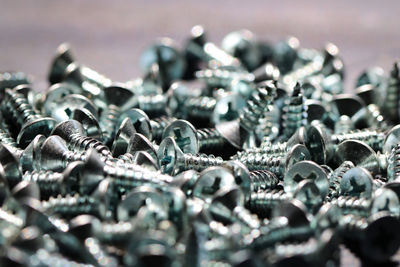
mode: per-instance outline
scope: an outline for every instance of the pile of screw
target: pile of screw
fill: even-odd
[[[396,62],[388,75],[379,67],[368,69],[359,76],[353,94],[343,94],[343,65],[335,45],[329,43],[321,50],[302,48],[294,36],[274,45],[257,39],[247,30],[230,33],[224,38],[220,47],[208,41],[202,26],[195,26],[183,49],[178,49],[172,40],[164,38],[144,51],[140,62],[145,76],[123,83],[117,83],[74,60],[67,44],[60,45],[50,68],[50,88],[40,93],[31,90],[30,77],[20,72],[5,72],[0,74],[1,105],[0,150],[1,203],[0,214],[0,266],[283,266],[290,265],[313,266],[339,266],[342,243],[365,263],[389,262],[400,246],[400,123],[400,65]]]

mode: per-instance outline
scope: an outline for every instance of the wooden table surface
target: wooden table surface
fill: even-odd
[[[116,0],[110,1],[102,0],[92,1],[72,0],[66,1],[44,0],[10,1],[0,0],[0,71],[9,70],[18,70],[32,74],[35,78],[35,89],[42,90],[48,88],[46,77],[50,61],[58,45],[66,41],[70,43],[78,60],[115,80],[124,81],[139,76],[138,59],[144,48],[159,37],[169,36],[181,43],[188,35],[190,29],[193,25],[200,24],[204,25],[211,40],[219,44],[224,35],[232,31],[245,28],[254,32],[260,39],[274,42],[291,35],[298,37],[303,47],[321,48],[328,40],[338,45],[347,70],[346,89],[351,90],[358,74],[367,67],[378,65],[387,70],[400,54],[400,0],[376,1],[303,1],[219,1],[215,0],[189,1],[169,1],[165,0],[149,1]],[[343,266],[356,266],[360,264],[348,253],[343,253]]]

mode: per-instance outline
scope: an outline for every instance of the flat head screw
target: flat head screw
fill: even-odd
[[[34,182],[38,184],[41,194],[42,199],[47,199],[52,196],[62,195],[66,195],[68,193],[72,193],[77,192],[78,188],[79,180],[79,171],[82,165],[82,162],[77,161],[69,164],[62,173],[55,172],[51,171],[37,171],[25,172],[22,177],[22,180],[27,181]]]
[[[399,62],[395,62],[390,73],[390,76],[387,83],[386,90],[386,96],[383,102],[381,103],[385,104],[382,106],[385,116],[393,123],[397,124],[399,120],[399,116],[398,112],[399,106],[398,102],[399,98],[400,81]]]
[[[167,38],[163,38],[153,45],[147,48],[143,53],[140,59],[140,65],[142,69],[147,73],[155,66],[157,67],[159,76],[161,82],[161,86],[165,89],[169,88],[172,81],[182,78],[186,67],[186,63],[183,58],[181,54],[177,49],[175,43],[171,39]]]
[[[300,161],[292,166],[292,167],[288,169],[284,177],[284,188],[285,192],[292,193],[294,192],[296,188],[298,183],[303,180],[308,179],[314,181],[320,191],[322,197],[324,200],[329,190],[329,183],[327,175],[325,171],[317,164],[311,161]]]
[[[228,220],[238,221],[242,225],[251,229],[255,229],[260,226],[260,222],[244,208],[244,204],[245,198],[243,193],[237,185],[233,187],[224,187],[218,190],[213,197],[210,207],[211,212],[214,217],[219,218],[223,220]]]
[[[185,155],[177,145],[175,141],[172,137],[166,137],[160,144],[159,148],[157,153],[160,165],[163,173],[172,174],[191,169],[193,169],[197,171],[201,171],[211,166],[215,166],[223,164],[223,159],[219,157],[215,157],[214,155],[198,154],[193,155],[186,153]]]
[[[366,144],[360,141],[354,140],[348,140],[341,143],[337,146],[334,161],[336,165],[340,165],[343,161],[349,161],[353,162],[355,166],[363,167],[370,171],[372,175],[380,174],[380,169],[379,160],[376,154],[372,148]]]
[[[199,177],[196,182],[194,186],[192,196],[202,199],[206,202],[210,202],[213,196],[219,189],[235,185],[235,178],[228,169],[221,167],[215,166],[217,167],[210,167],[201,172]]]
[[[371,197],[373,188],[373,178],[369,171],[361,167],[356,167],[350,169],[344,173],[340,181],[340,195],[347,196],[352,196],[363,197],[367,198]]]
[[[112,155],[108,148],[102,143],[94,138],[88,137],[84,134],[86,134],[82,124],[77,121],[73,120],[69,120],[60,123],[55,126],[52,132],[53,135],[57,135],[64,139],[72,150],[84,151],[90,148],[96,149],[102,156],[112,158]]]
[[[297,129],[306,124],[306,117],[307,116],[306,109],[307,107],[304,102],[305,101],[303,96],[302,89],[298,82],[293,89],[293,91],[290,97],[283,108],[282,123],[284,139],[288,139],[295,133]]]
[[[15,120],[14,122],[20,130],[17,138],[17,142],[24,148],[35,138],[37,134],[42,134],[48,136],[52,130],[55,124],[55,120],[51,118],[43,117],[35,112],[32,106],[28,103],[26,98],[15,90],[6,89],[5,94],[5,98],[4,100],[7,106],[4,111],[9,120]]]
[[[117,84],[112,85],[103,89],[104,93],[105,99],[107,106],[102,112],[99,123],[103,130],[104,143],[109,144],[113,140],[115,133],[115,129],[120,118],[121,113],[125,109],[124,105],[130,101],[133,96],[133,92],[127,88],[123,87],[124,86]]]
[[[158,153],[155,145],[147,138],[143,135],[138,133],[135,133],[130,139],[128,144],[127,153],[128,154],[134,155],[138,152],[142,151],[148,153],[152,158],[154,160],[157,162],[159,160],[158,155]]]
[[[59,45],[57,49],[56,55],[53,60],[51,64],[49,75],[48,79],[51,84],[60,83],[63,79],[65,70],[70,63],[74,62],[73,56],[72,56],[69,45],[66,43],[62,43],[64,44]]]
[[[81,189],[83,193],[90,192],[106,177],[110,177],[116,187],[125,190],[129,190],[138,186],[148,184],[157,187],[162,187],[167,185],[173,181],[171,176],[162,174],[158,172],[149,170],[134,164],[123,164],[125,165],[112,164],[108,161],[104,161],[96,151],[92,149],[87,152],[84,165],[81,170]]]

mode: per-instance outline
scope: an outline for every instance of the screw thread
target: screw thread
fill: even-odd
[[[367,216],[369,213],[371,202],[371,200],[369,199],[357,197],[345,196],[339,196],[338,198],[331,201],[332,205],[335,205],[340,208],[344,215],[345,214],[352,213],[352,214],[356,214],[364,216]]]
[[[397,121],[399,116],[398,115],[400,96],[400,85],[399,70],[397,64],[394,64],[394,68],[392,69],[391,74],[389,78],[387,87],[386,92],[386,97],[384,102],[383,109],[385,114],[390,120],[395,122]]]
[[[389,154],[388,165],[387,173],[388,175],[388,180],[391,181],[398,179],[400,176],[400,144],[396,144],[391,151],[390,156]]]
[[[350,232],[354,232],[365,229],[367,228],[369,223],[368,222],[367,218],[361,217],[355,214],[348,214],[344,216],[339,221],[339,226],[340,228]]]
[[[272,103],[276,95],[276,87],[272,84],[268,84],[267,86],[263,86],[258,88],[250,97],[245,106],[240,116],[240,125],[246,129],[253,132],[259,123],[259,119],[262,118],[265,112],[269,111],[268,108]]]
[[[259,192],[255,192],[251,193],[250,197],[247,203],[247,208],[253,213],[260,214],[264,214],[271,210],[273,207],[286,200],[290,199],[290,197],[287,193],[282,190],[266,190],[268,191]]]
[[[280,157],[267,154],[251,154],[246,157],[240,159],[241,162],[246,165],[246,166],[250,171],[255,170],[267,170],[273,173],[278,176],[282,176],[284,169],[284,165],[285,159],[284,157]]]
[[[191,116],[205,118],[210,118],[211,115],[216,105],[217,101],[215,98],[211,97],[203,96],[199,96],[201,97],[195,97],[187,99],[185,103],[188,113]]]
[[[153,139],[158,140],[160,140],[162,136],[163,131],[167,126],[168,125],[175,120],[177,119],[173,117],[162,116],[151,120],[150,119],[151,130],[152,128]]]
[[[119,107],[114,105],[108,105],[108,106],[103,112],[100,118],[100,119],[99,123],[102,129],[104,142],[108,143],[112,140],[115,129],[116,126],[121,114],[121,111]]]
[[[198,129],[196,133],[198,138],[200,150],[214,150],[221,147],[225,145],[225,140],[215,128],[204,128],[202,129]]]
[[[112,155],[107,146],[106,146],[101,142],[93,138],[76,134],[72,134],[69,139],[69,140],[68,144],[71,150],[87,150],[91,148],[95,149],[99,154],[103,156],[108,158],[112,158]]]
[[[258,220],[256,215],[250,213],[245,207],[241,206],[236,206],[233,210],[233,215],[238,221],[252,229],[254,229],[259,228],[260,224],[260,221]]]
[[[248,150],[242,152],[238,152],[237,155],[238,159],[245,158],[249,156],[250,155],[256,156],[258,157],[263,155],[266,154],[273,156],[283,156],[286,154],[288,147],[288,143],[286,142],[280,142],[273,144],[269,142],[262,144],[262,146],[258,148],[254,148],[246,149]]]
[[[332,140],[334,144],[339,144],[344,141],[349,140],[356,140],[364,142],[368,145],[375,150],[381,150],[382,148],[385,137],[385,134],[382,132],[370,129],[371,130],[362,129],[364,130],[355,130],[347,133],[339,134],[332,135]]]
[[[258,192],[256,191],[271,189],[275,188],[278,184],[279,180],[276,175],[269,171],[265,170],[258,170],[250,172],[250,177],[252,189],[253,192]]]
[[[196,77],[201,80],[205,80],[206,81],[208,85],[214,86],[229,87],[231,84],[233,80],[237,80],[241,82],[250,84],[254,81],[254,76],[251,74],[247,72],[236,71],[221,69],[207,69],[205,70],[197,71],[196,73]]]
[[[214,166],[218,166],[224,163],[224,160],[220,157],[212,155],[203,154],[199,154],[193,155],[188,153],[183,155],[182,160],[178,162],[179,163],[179,168],[181,168],[185,170],[192,169],[199,171],[206,169],[207,167]]]
[[[163,187],[172,182],[172,177],[168,175],[161,174],[161,173],[144,169],[138,165],[130,164],[125,164],[122,166],[106,164],[103,170],[105,176],[111,177],[115,181],[115,185],[118,187],[129,189],[145,184],[151,184],[155,186]]]
[[[59,195],[55,198],[51,197],[46,201],[42,201],[42,206],[47,214],[61,214],[64,218],[64,216],[69,217],[76,216],[80,214],[91,214],[97,216],[103,217],[105,209],[100,202],[93,198],[89,196],[82,196],[77,194],[75,195],[67,195],[63,197]]]
[[[6,126],[4,123],[1,123],[0,126],[0,143],[3,144],[8,145],[13,151],[18,158],[23,152],[23,150],[19,148],[15,140],[11,135]]]
[[[136,229],[132,223],[130,222],[126,222],[120,221],[122,222],[110,223],[102,223],[95,227],[95,235],[100,241],[100,242],[108,244],[114,244],[120,242],[126,241],[130,239],[131,235]]]
[[[44,171],[28,171],[23,174],[22,180],[37,183],[39,186],[41,193],[42,197],[44,195],[49,196],[56,195],[64,193],[63,191],[64,181],[64,175],[61,173],[59,173],[51,171],[46,171],[42,170]]]
[[[283,132],[284,137],[288,139],[295,133],[297,129],[304,125],[305,125],[307,115],[306,111],[306,107],[304,104],[304,98],[299,84],[297,84],[294,89],[292,96],[288,100],[283,108],[282,122]]]
[[[330,190],[328,198],[332,200],[333,199],[337,198],[339,196],[340,188],[340,182],[345,172],[346,172],[352,168],[356,167],[355,166],[351,161],[344,161],[341,165],[328,175],[328,177],[330,182],[330,186],[331,190]]]
[[[26,123],[32,121],[36,119],[42,118],[42,116],[36,113],[31,105],[29,104],[27,99],[21,94],[15,91],[7,89],[5,93],[6,100],[5,100],[7,112],[6,113],[10,115],[11,119],[21,128]]]
[[[63,158],[62,160],[65,166],[75,161],[83,161],[83,163],[86,159],[86,155],[85,151],[72,151],[68,150],[63,154]]]
[[[129,164],[133,163],[134,158],[133,154],[129,153],[125,153],[125,154],[120,155],[117,160],[118,163],[127,164],[125,163]]]

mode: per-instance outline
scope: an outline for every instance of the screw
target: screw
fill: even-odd
[[[51,118],[43,117],[35,112],[32,107],[24,96],[16,91],[16,89],[12,90],[8,89],[5,92],[5,96],[4,100],[5,106],[3,112],[7,119],[13,122],[17,127],[20,130],[17,138],[17,142],[23,147],[25,147],[35,138],[37,134],[49,135],[51,131],[55,124],[55,120]]]
[[[169,87],[171,82],[180,78],[183,77],[186,66],[185,62],[181,54],[176,47],[175,43],[171,39],[167,38],[163,38],[156,43],[146,49],[141,56],[140,61],[140,66],[147,74],[152,68],[156,67],[158,71],[160,81],[163,88],[165,91]]]
[[[328,193],[329,189],[329,183],[328,179],[327,174],[319,165],[311,161],[304,160],[306,161],[301,161],[296,163],[289,168],[286,173],[283,181],[284,183],[284,188],[285,192],[292,193],[294,192],[299,182],[306,179],[314,181],[318,188],[320,192],[322,199],[325,199]]]
[[[79,178],[78,172],[82,164],[81,162],[73,162],[67,166],[63,173],[59,173],[51,171],[37,171],[25,172],[22,177],[22,180],[37,183],[39,186],[42,198],[47,199],[51,196],[64,195],[68,193],[76,192]]]
[[[71,220],[69,225],[70,227],[68,232],[73,234],[83,243],[85,247],[97,262],[98,266],[111,266],[116,267],[118,263],[116,258],[111,256],[105,251],[100,242],[100,240],[93,236],[94,232],[95,225],[100,223],[95,217],[88,215],[79,215]]]
[[[370,198],[372,194],[373,186],[373,178],[369,171],[361,167],[355,167],[346,171],[343,175],[340,181],[340,189],[339,193],[343,196],[354,196],[359,197]]]
[[[105,144],[110,144],[114,138],[115,130],[118,121],[123,110],[127,108],[123,106],[133,97],[133,93],[128,89],[118,84],[111,85],[111,86],[103,88],[105,99],[107,106],[102,112],[99,123],[103,131],[103,136]]]
[[[80,187],[83,192],[90,192],[95,187],[106,177],[110,177],[117,188],[125,189],[128,190],[143,184],[150,184],[156,187],[160,187],[168,185],[172,180],[172,176],[161,174],[159,172],[151,171],[137,165],[127,164],[120,166],[117,164],[112,165],[102,160],[100,155],[95,150],[91,150],[87,153],[84,165],[82,167],[81,172]]]
[[[176,120],[176,118],[163,116],[150,120],[146,113],[139,109],[130,109],[123,114],[122,119],[125,116],[129,118],[132,122],[136,131],[151,140],[154,140],[158,142],[161,140],[163,130],[171,123]]]
[[[92,69],[85,66],[77,66],[70,50],[69,44],[63,43],[57,47],[56,55],[51,63],[48,80],[52,84],[61,82],[76,69],[81,77],[97,86],[101,87],[106,87],[111,85],[111,80],[100,74]]]
[[[368,198],[345,196],[340,196],[336,199],[334,199],[331,203],[338,206],[343,214],[358,214],[362,216],[368,216],[377,213],[381,211],[387,211],[396,216],[400,213],[399,208],[399,200],[395,192],[389,189],[383,188],[378,188],[373,194],[372,198]]]
[[[253,155],[251,154],[246,157],[240,158],[240,161],[246,165],[249,170],[268,170],[270,171],[279,177],[282,177],[287,169],[296,162],[304,160],[309,160],[311,157],[309,152],[305,146],[300,144],[292,147],[288,152],[286,156],[277,156],[266,154],[261,154]]]
[[[77,121],[73,120],[67,120],[56,125],[52,132],[53,135],[57,135],[64,139],[68,144],[69,147],[73,150],[77,150],[84,151],[90,149],[88,148],[93,148],[101,154],[102,156],[112,158],[112,155],[108,148],[99,141],[93,138],[85,136],[85,132],[82,124]]]
[[[363,218],[356,215],[345,215],[340,222],[340,231],[345,238],[355,241],[357,246],[353,246],[349,248],[358,248],[356,249],[352,249],[356,254],[358,256],[370,262],[380,263],[388,261],[396,252],[400,246],[400,236],[398,232],[391,230],[400,227],[399,219],[385,212],[381,212],[376,214],[372,214],[369,218]]]
[[[343,175],[350,169],[355,167],[353,163],[350,161],[343,161],[342,164],[333,171],[328,174],[328,178],[330,183],[330,189],[327,197],[329,201],[331,201],[339,196],[340,189],[340,185]]]
[[[261,225],[257,218],[244,208],[244,194],[238,186],[234,186],[232,187],[227,187],[219,189],[215,194],[209,207],[211,214],[223,222],[226,221],[238,222],[243,226],[249,229],[256,229]]]
[[[326,45],[322,54],[318,55],[309,62],[302,66],[293,70],[282,77],[282,81],[286,84],[290,85],[290,84],[301,81],[308,77],[313,76],[320,74],[327,76],[333,73],[340,73],[341,77],[343,74],[343,64],[338,57],[339,50],[334,44],[330,43]]]
[[[185,155],[177,145],[175,141],[172,137],[164,138],[159,147],[157,154],[161,168],[163,173],[171,174],[180,172],[186,170],[193,169],[199,171],[206,169],[207,167],[219,165],[223,164],[223,159],[220,157],[215,157],[214,155],[198,154],[193,155],[186,153]]]
[[[225,144],[225,140],[215,128],[207,128],[196,130],[194,126],[188,122],[184,120],[175,120],[165,128],[163,132],[162,139],[164,139],[167,137],[173,137],[176,143],[183,153],[197,154],[201,150],[205,150],[213,148],[216,149],[216,146],[221,147]]]
[[[89,196],[85,196],[77,194],[73,195],[69,195],[63,196],[59,195],[55,198],[51,197],[46,201],[42,201],[42,206],[46,214],[58,214],[64,217],[72,217],[81,214],[92,214],[101,218],[105,218],[105,210],[104,203],[99,202],[94,198]]]
[[[387,118],[394,123],[397,123],[399,119],[399,114],[398,116],[397,111],[399,108],[398,100],[399,98],[399,89],[400,85],[399,68],[398,62],[395,62],[392,68],[389,79],[388,80],[386,88],[386,96],[382,106],[386,118]]]

